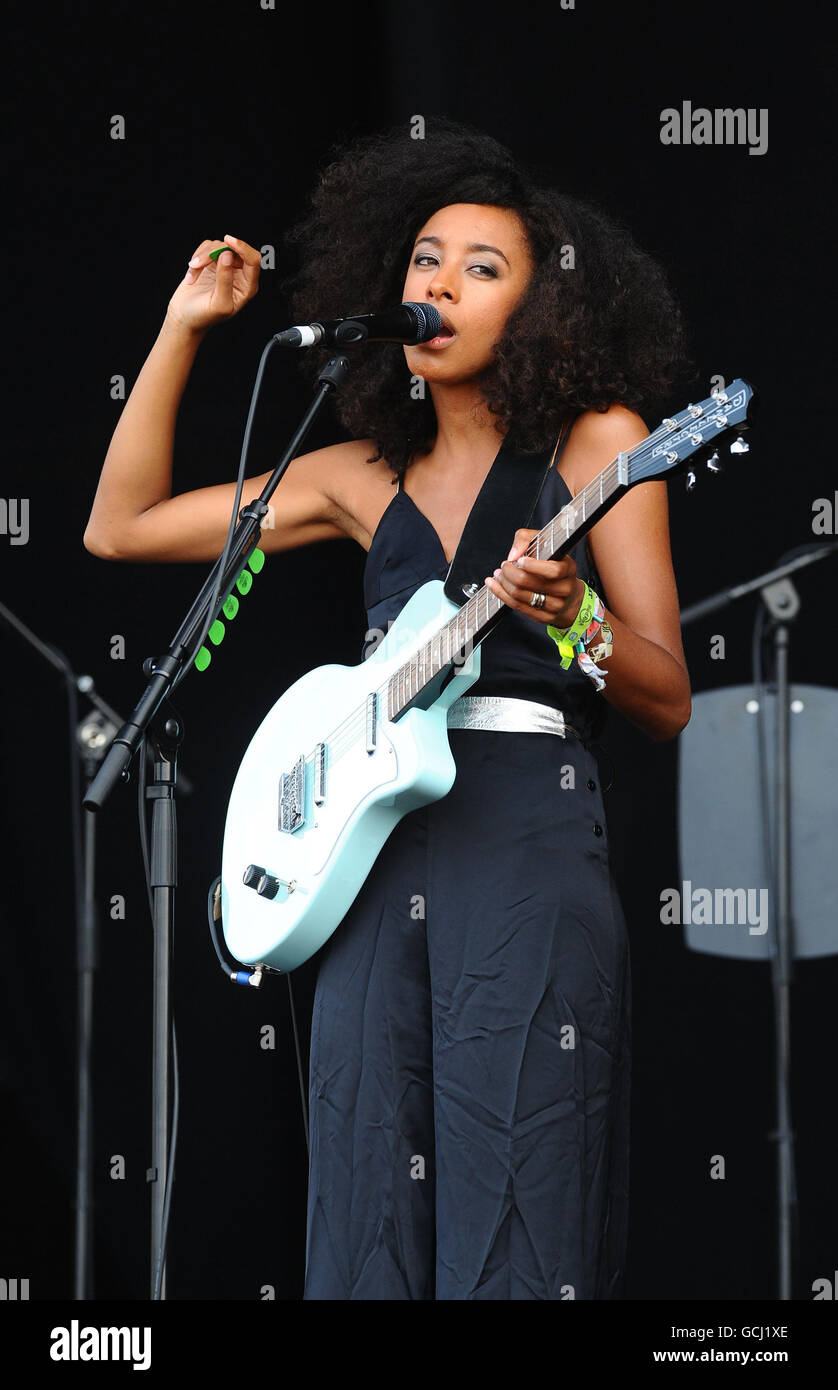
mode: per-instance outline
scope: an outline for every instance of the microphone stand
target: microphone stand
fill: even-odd
[[[790,625],[800,610],[799,596],[788,575],[835,553],[838,543],[819,546],[741,585],[730,587],[682,611],[681,626],[706,616],[759,589],[773,633],[777,706],[776,754],[776,812],[774,842],[774,947],[771,957],[775,1028],[775,1083],[776,1129],[767,1136],[777,1142],[777,1202],[779,1281],[778,1301],[789,1301],[792,1297],[792,1209],[796,1202],[790,1092],[790,988],[792,977],[791,767],[789,706],[790,692],[789,660]],[[767,822],[770,808],[766,805],[763,810]]]
[[[92,1042],[95,974],[98,964],[98,928],[95,905],[95,821],[89,812],[83,816],[81,837],[74,810],[72,828],[76,935],[77,1007],[76,1040],[76,1166],[74,1260],[74,1301],[84,1301],[94,1298],[92,1250],[94,1201],[92,1197],[93,1131]],[[97,693],[91,676],[77,676],[64,652],[42,640],[1,601],[0,616],[45,660],[65,677],[70,701],[70,721],[74,750],[71,772],[73,807],[79,806],[79,759],[82,763],[85,779],[88,783],[122,721],[118,713]],[[77,695],[83,693],[98,711],[78,721]],[[192,792],[192,785],[182,778],[183,790]]]
[[[183,739],[183,723],[168,698],[198,649],[216,589],[222,604],[261,535],[260,523],[268,510],[268,501],[308,433],[328,394],[342,384],[350,366],[347,356],[338,353],[319,375],[315,395],[258,499],[242,509],[230,543],[217,561],[162,658],[147,658],[142,667],[149,683],[145,692],[117,734],[83,801],[86,809],[98,812],[119,779],[129,780],[129,764],[147,732],[154,751],[153,778],[146,791],[152,807],[150,879],[154,936],[153,1012],[152,1152],[146,1179],[152,1184],[151,1240],[151,1299],[166,1299],[166,1250],[171,1166],[168,1156],[169,1123],[170,1039],[172,1030],[171,971],[177,860],[177,827],[175,798],[178,753]],[[274,344],[273,338],[263,353],[254,388],[243,452],[244,459],[257,394],[268,351]]]

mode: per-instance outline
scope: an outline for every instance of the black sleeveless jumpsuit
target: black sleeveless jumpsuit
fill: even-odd
[[[312,1021],[310,1076],[310,1149],[305,1300],[545,1300],[618,1298],[623,1295],[628,1202],[630,1043],[630,967],[626,926],[609,867],[607,831],[597,763],[589,745],[602,723],[601,697],[576,663],[565,673],[546,627],[509,609],[497,629],[481,644],[481,678],[467,693],[525,698],[562,709],[579,736],[466,729],[448,731],[458,773],[447,797],[407,814],[393,831],[349,913],[321,952]],[[448,565],[436,530],[401,488],[382,516],[368,553],[364,581],[369,629],[384,631],[423,582],[447,577]],[[567,486],[553,467],[530,525],[541,528],[571,499]],[[601,591],[584,542],[573,552],[579,573]]]

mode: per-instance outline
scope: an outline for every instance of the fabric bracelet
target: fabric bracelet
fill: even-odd
[[[598,597],[584,580],[584,592],[582,602],[572,625],[566,629],[559,629],[551,625],[547,625],[547,632],[556,643],[560,654],[562,669],[567,670],[572,663],[577,646],[583,639],[594,618]]]
[[[583,581],[585,586],[583,599],[573,625],[564,630],[548,625],[547,630],[559,649],[562,668],[567,671],[576,655],[580,667],[594,682],[598,693],[606,687],[603,676],[609,674],[605,668],[598,668],[593,664],[610,656],[613,649],[613,631],[605,619],[603,600]],[[596,647],[588,648],[598,633],[601,639]]]

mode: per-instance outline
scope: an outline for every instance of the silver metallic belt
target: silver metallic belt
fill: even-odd
[[[555,708],[528,700],[506,697],[473,696],[465,695],[456,699],[448,709],[447,728],[468,728],[482,730],[499,730],[513,732],[538,732],[549,733],[565,737],[569,734],[578,735],[576,730],[566,723],[563,713]]]

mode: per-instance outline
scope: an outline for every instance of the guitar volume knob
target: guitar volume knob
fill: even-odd
[[[266,898],[273,899],[276,895],[279,889],[280,883],[279,879],[267,873],[263,873],[256,886],[256,891],[258,895]]]
[[[266,874],[266,870],[261,866],[250,864],[245,870],[243,876],[243,884],[258,891],[258,883]]]
[[[252,864],[247,866],[243,876],[243,884],[255,890],[258,895],[270,899],[276,898],[280,886],[285,887],[289,895],[294,892],[296,885],[296,879],[287,880],[279,876],[269,874],[264,867]]]

